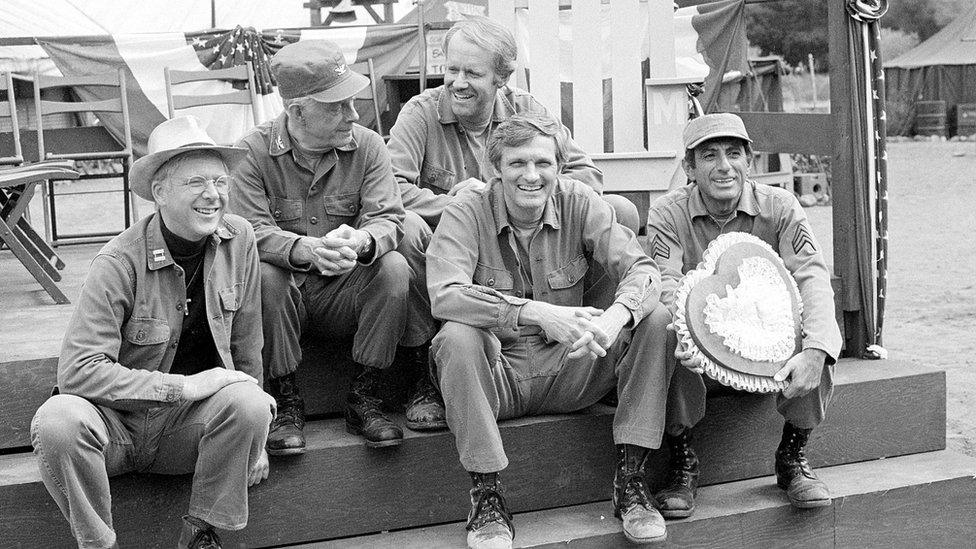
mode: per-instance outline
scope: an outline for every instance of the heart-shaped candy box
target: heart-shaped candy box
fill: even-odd
[[[676,293],[676,330],[680,343],[698,359],[706,375],[735,389],[756,392],[775,392],[786,388],[787,382],[774,381],[773,376],[790,358],[801,350],[802,334],[801,318],[802,302],[796,283],[780,258],[767,243],[750,234],[734,232],[721,235],[709,244],[698,267],[684,276]]]

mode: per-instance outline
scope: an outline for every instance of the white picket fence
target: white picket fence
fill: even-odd
[[[514,31],[519,47],[519,65],[513,78],[514,85],[532,92],[554,115],[559,115],[563,106],[560,82],[572,82],[572,127],[575,140],[591,155],[604,172],[606,191],[650,191],[656,195],[685,180],[680,172],[681,146],[680,135],[687,118],[685,85],[689,80],[676,78],[672,1],[666,0],[488,0],[488,16]],[[609,79],[612,99],[609,121],[604,120],[604,82]],[[649,56],[652,77],[642,82],[641,62]],[[605,142],[612,142],[612,150],[606,150]],[[605,139],[605,131],[611,132],[612,140]]]

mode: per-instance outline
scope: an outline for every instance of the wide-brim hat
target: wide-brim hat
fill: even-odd
[[[702,143],[711,139],[726,137],[738,138],[751,143],[752,141],[748,134],[741,118],[733,113],[714,113],[703,115],[689,121],[685,127],[683,134],[683,141],[685,149],[693,149]]]
[[[148,141],[148,154],[133,162],[129,175],[129,187],[136,195],[153,202],[151,183],[158,169],[167,161],[183,153],[198,151],[210,151],[220,156],[230,172],[246,154],[246,150],[238,147],[218,146],[202,126],[199,120],[193,116],[181,116],[162,122],[152,132]]]
[[[340,102],[355,96],[369,85],[369,79],[350,68],[347,64],[341,49],[337,44],[324,40],[301,40],[281,48],[271,59],[271,69],[277,82],[279,95],[285,100],[303,97],[309,97],[321,102]]]

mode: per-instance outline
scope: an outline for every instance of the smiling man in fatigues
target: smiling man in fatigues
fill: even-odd
[[[515,529],[500,488],[499,474],[508,464],[496,421],[529,415],[577,411],[595,403],[612,388],[619,392],[619,402],[612,426],[617,458],[613,489],[614,514],[622,520],[624,534],[633,542],[648,543],[666,539],[664,521],[652,504],[644,478],[644,463],[649,449],[658,447],[662,438],[669,363],[666,326],[671,316],[658,304],[660,275],[653,261],[644,254],[633,232],[615,222],[612,208],[589,186],[560,176],[562,130],[558,123],[543,115],[516,115],[497,125],[487,146],[487,156],[499,175],[491,180],[483,193],[464,193],[445,208],[428,250],[428,282],[434,315],[445,322],[431,344],[438,380],[445,401],[448,426],[454,433],[461,462],[473,480],[467,539],[469,548],[511,547]],[[606,310],[583,306],[583,281],[588,270],[598,263],[620,283],[608,290]]]
[[[780,256],[799,286],[803,304],[802,316],[803,334],[802,351],[789,360],[775,376],[776,381],[789,380],[789,385],[777,398],[777,408],[785,420],[782,438],[775,455],[776,480],[796,508],[827,506],[831,501],[827,486],[815,476],[804,455],[804,448],[814,427],[823,421],[832,391],[833,366],[841,348],[841,335],[835,319],[833,293],[830,285],[829,272],[801,205],[790,191],[755,183],[748,178],[752,159],[751,142],[742,120],[733,113],[706,114],[687,123],[683,136],[686,152],[684,168],[691,183],[666,194],[654,202],[649,211],[647,232],[651,254],[661,267],[663,281],[661,301],[673,312],[675,291],[682,275],[697,267],[707,246],[719,235],[734,231],[749,233],[767,242]],[[691,429],[704,416],[707,389],[718,388],[717,382],[703,381],[700,365],[693,361],[689,350],[678,347],[674,353],[685,367],[675,369],[668,399],[666,442],[671,455],[668,485],[655,496],[662,514],[669,519],[689,517],[694,512],[700,463],[691,445]]]
[[[194,117],[180,117],[161,123],[148,138],[148,154],[134,162],[129,179],[134,194],[156,203],[156,211],[111,240],[94,258],[64,338],[57,374],[59,392],[38,409],[30,429],[42,480],[69,523],[80,548],[119,547],[113,525],[109,477],[133,471],[166,474],[193,474],[189,505],[179,540],[179,548],[220,548],[220,539],[214,529],[240,530],[248,523],[248,487],[268,477],[269,465],[264,446],[275,403],[262,389],[260,275],[253,231],[245,219],[224,213],[232,186],[228,171],[245,155],[242,149],[216,146]]]

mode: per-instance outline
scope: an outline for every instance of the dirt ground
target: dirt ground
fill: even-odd
[[[948,408],[947,432],[949,448],[976,457],[976,289],[976,187],[976,142],[897,142],[889,144],[889,286],[883,338],[891,359],[907,360],[947,370]],[[111,225],[121,219],[121,199],[117,195],[101,195],[101,201],[80,196],[66,197],[58,217],[63,219],[65,232],[113,229]],[[807,209],[815,232],[826,251],[831,248],[831,207],[818,206]],[[66,191],[80,191],[109,185],[102,180],[96,184],[76,181]],[[152,211],[150,204],[140,200],[139,211],[144,215]],[[40,216],[39,203],[34,205],[35,214]]]
[[[906,360],[947,370],[947,448],[976,457],[976,312],[976,219],[972,211],[976,203],[976,142],[889,142],[889,271],[883,342],[890,359]],[[806,210],[819,240],[829,248],[830,207],[815,207]]]

